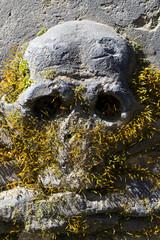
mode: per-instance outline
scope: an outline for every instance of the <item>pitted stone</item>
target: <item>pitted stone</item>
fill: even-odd
[[[31,41],[25,53],[24,58],[28,63],[31,75],[31,77],[34,81],[31,86],[22,93],[14,104],[7,104],[3,97],[0,103],[0,110],[6,116],[15,109],[19,109],[23,113],[23,117],[27,116],[37,117],[39,126],[43,121],[44,115],[40,112],[47,107],[51,114],[47,120],[45,118],[45,124],[52,122],[58,123],[57,135],[61,141],[61,146],[57,149],[56,164],[61,167],[60,172],[55,171],[54,163],[42,170],[38,175],[36,184],[40,184],[39,194],[48,190],[62,191],[59,193],[54,193],[49,197],[45,199],[37,199],[38,197],[34,190],[20,187],[0,193],[0,218],[6,221],[12,221],[17,220],[24,224],[25,231],[32,232],[41,232],[43,228],[49,231],[66,233],[67,220],[75,216],[84,215],[89,226],[89,233],[95,232],[99,229],[105,230],[116,225],[119,220],[119,213],[121,212],[130,217],[136,217],[139,219],[148,217],[151,213],[158,214],[160,210],[159,191],[158,187],[151,191],[153,185],[142,180],[132,179],[129,181],[125,179],[122,191],[116,193],[100,195],[93,194],[92,191],[97,190],[95,181],[83,181],[83,177],[88,171],[90,162],[87,151],[90,143],[85,139],[76,142],[78,147],[86,151],[82,158],[87,167],[85,168],[76,161],[69,162],[67,158],[67,147],[73,145],[75,138],[75,133],[72,128],[76,126],[79,131],[82,124],[88,132],[96,126],[103,125],[107,134],[112,129],[116,130],[128,123],[132,118],[133,114],[140,109],[132,93],[127,86],[128,78],[135,70],[135,56],[131,47],[128,42],[112,29],[106,25],[89,21],[71,21],[60,25],[54,26],[43,35]],[[133,145],[126,154],[131,155],[146,149],[146,145],[141,146]],[[109,111],[103,107],[106,103],[110,106],[114,106],[119,109],[114,116],[109,117]],[[79,99],[74,99],[79,90],[81,90],[81,94]],[[158,165],[152,170],[156,174],[158,169]],[[106,213],[115,215],[111,218],[106,216]],[[121,146],[118,146],[115,152],[121,151]],[[92,227],[93,221],[98,227]],[[59,111],[54,115],[54,108]],[[147,163],[148,157],[146,153],[145,160]],[[109,159],[104,158],[102,164]],[[83,190],[83,194],[77,193]],[[25,232],[20,239],[25,236]],[[116,15],[120,18],[121,14]],[[154,140],[154,136],[150,141]],[[156,139],[160,139],[158,135]]]
[[[27,61],[29,65],[31,76],[34,80],[43,78],[43,74],[39,74],[46,69],[52,67],[57,74],[66,75],[77,75],[83,76],[86,72],[87,77],[95,75],[111,77],[115,74],[115,78],[123,78],[132,70],[134,62],[134,56],[133,52],[122,37],[106,25],[96,23],[89,21],[70,21],[53,27],[41,36],[34,39],[30,44],[25,53],[24,57]]]

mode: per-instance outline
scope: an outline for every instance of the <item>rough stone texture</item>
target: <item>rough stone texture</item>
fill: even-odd
[[[139,107],[127,85],[128,76],[133,72],[135,68],[133,51],[127,42],[118,34],[109,27],[105,25],[89,21],[72,21],[52,28],[46,33],[40,37],[35,38],[29,45],[24,56],[28,63],[32,77],[35,81],[18,99],[14,104],[7,104],[3,99],[1,102],[1,110],[5,116],[14,109],[18,108],[25,114],[29,115],[37,113],[37,108],[43,107],[44,102],[44,98],[49,96],[53,97],[60,96],[66,107],[72,105],[72,111],[67,115],[62,112],[60,120],[60,135],[65,144],[65,136],[72,133],[70,127],[76,119],[77,126],[81,122],[85,123],[89,130],[91,118],[93,123],[106,124],[106,129],[115,128],[127,123],[132,117],[132,115]],[[39,200],[37,194],[34,190],[18,187],[12,190],[4,191],[0,194],[0,216],[2,229],[1,232],[6,235],[6,229],[3,227],[6,221],[19,221],[24,231],[20,234],[19,239],[31,239],[35,238],[43,239],[42,236],[30,235],[30,232],[40,232],[44,229],[53,232],[65,233],[68,218],[82,214],[85,218],[88,227],[86,231],[90,239],[93,232],[102,232],[113,227],[117,228],[117,224],[121,222],[119,211],[131,219],[125,222],[121,231],[125,232],[130,231],[132,223],[134,224],[133,232],[139,231],[148,226],[150,213],[159,214],[160,207],[159,196],[160,195],[158,187],[151,191],[153,185],[148,181],[138,179],[123,181],[123,175],[122,180],[118,182],[124,190],[123,192],[99,196],[87,191],[84,196],[73,192],[54,194],[47,200]],[[79,169],[73,167],[73,171],[68,173],[67,166],[65,162],[65,152],[60,153],[59,161],[63,166],[63,177],[59,180],[52,168],[48,168],[39,175],[39,180],[44,188],[51,187],[68,187],[72,189],[93,189],[94,183],[83,185],[82,177],[85,173]],[[121,105],[121,113],[119,117],[115,119],[105,119],[96,113],[95,108],[96,103],[101,93],[104,97],[110,95],[118,99]],[[74,104],[74,90],[81,85],[85,87],[84,96],[82,95],[90,111],[84,114],[80,104]],[[131,164],[147,162],[149,156],[143,155],[135,160],[131,158]],[[48,77],[45,81],[43,76],[54,67],[56,76],[53,79]],[[2,186],[8,181],[13,181],[14,169],[10,173],[5,175],[6,180],[2,179]],[[150,171],[157,173],[158,169],[155,164]],[[139,153],[142,149],[132,150],[132,154]],[[56,116],[51,116],[52,120],[56,120]],[[46,239],[51,237],[50,235],[46,235]],[[158,121],[156,128],[160,127]],[[141,146],[146,148],[146,143]],[[106,216],[106,213],[111,214],[111,216]]]
[[[84,96],[86,101],[91,108],[94,106],[100,92],[114,96],[120,101],[122,110],[120,122],[122,122],[131,116],[133,111],[137,109],[136,103],[132,93],[128,88],[126,83],[127,77],[135,70],[135,57],[131,48],[125,40],[118,34],[110,28],[104,25],[89,21],[71,21],[51,28],[48,32],[41,36],[34,39],[29,45],[24,55],[24,59],[27,60],[29,66],[31,77],[36,82],[21,95],[15,104],[2,104],[5,112],[13,109],[20,105],[22,111],[27,110],[27,107],[31,109],[34,101],[44,96],[56,96],[58,93],[66,106],[72,103],[74,96],[73,90],[80,84],[84,86],[87,90],[86,96]],[[53,68],[57,76],[53,79],[48,79],[44,81],[45,74]]]
[[[9,111],[19,107],[24,113],[29,113],[35,100],[43,96],[53,95],[59,92],[61,96],[67,105],[73,102],[72,89],[78,86],[76,78],[72,83],[65,83],[66,78],[57,77],[54,81],[47,80],[42,84],[42,75],[37,74],[38,72],[43,73],[48,70],[53,64],[58,75],[66,74],[66,77],[79,73],[79,68],[84,73],[79,76],[84,79],[90,71],[88,82],[84,84],[88,90],[87,95],[89,103],[94,106],[96,99],[94,95],[101,91],[109,91],[115,94],[120,100],[124,110],[121,114],[121,121],[123,117],[128,121],[127,117],[128,111],[134,111],[137,107],[134,98],[126,85],[127,70],[129,74],[134,68],[134,64],[129,68],[125,69],[128,58],[132,64],[132,52],[124,40],[107,26],[97,24],[97,31],[101,28],[103,32],[109,33],[110,42],[109,49],[109,53],[115,55],[111,62],[111,67],[103,64],[99,58],[106,54],[107,50],[98,46],[94,52],[88,54],[87,50],[93,49],[92,40],[93,36],[97,39],[102,35],[98,31],[98,36],[88,34],[87,30],[91,29],[92,22],[89,22],[87,29],[83,28],[84,22],[82,21],[76,25],[72,22],[67,25],[60,25],[49,30],[45,35],[48,40],[43,37],[39,37],[32,41],[25,55],[30,67],[32,78],[36,81],[18,100],[15,104],[0,103],[0,112]],[[99,196],[86,192],[86,196],[72,193],[66,193],[54,194],[50,199],[46,200],[36,201],[37,195],[33,190],[29,190],[25,188],[18,188],[0,193],[0,233],[6,234],[11,228],[6,229],[6,222],[17,220],[22,224],[24,232],[20,234],[19,239],[38,239],[51,239],[52,235],[39,236],[39,234],[26,233],[26,231],[40,231],[44,228],[53,231],[63,232],[56,238],[61,239],[75,239],[75,236],[71,237],[64,235],[66,224],[66,219],[61,219],[57,218],[57,213],[67,218],[82,212],[86,217],[89,228],[88,236],[84,237],[80,237],[76,236],[76,239],[93,240],[98,238],[107,240],[103,235],[96,232],[105,230],[113,226],[116,227],[120,217],[119,212],[124,211],[122,212],[131,218],[124,223],[122,231],[127,240],[136,239],[125,234],[126,231],[140,231],[143,227],[147,228],[150,213],[160,214],[160,205],[159,198],[160,194],[158,188],[152,191],[152,183],[136,179],[132,181],[121,182],[126,191],[105,196]],[[143,51],[152,63],[160,67],[160,43],[159,39],[160,31],[159,18],[160,12],[159,10],[160,4],[159,0],[146,1],[148,0],[123,1],[109,0],[110,1],[98,0],[82,0],[73,1],[69,0],[56,1],[48,0],[41,1],[33,0],[24,1],[14,0],[2,0],[0,3],[0,61],[4,61],[5,57],[9,55],[9,48],[16,44],[20,45],[36,37],[37,33],[44,27],[50,28],[57,24],[68,21],[75,20],[88,20],[109,25],[117,30],[118,32],[126,34],[132,41],[133,39],[143,47]],[[59,181],[51,175],[54,173],[49,169],[38,177],[45,187],[58,185]],[[138,146],[131,148],[129,154],[138,154],[142,151],[154,141],[159,141],[158,136],[154,136],[154,138]],[[104,77],[102,83],[104,83],[116,76],[116,80],[113,88],[107,86],[103,88],[98,84],[100,79],[95,80],[95,75],[101,78]],[[136,162],[145,167],[149,156],[145,155],[131,158],[131,164]],[[7,169],[9,174],[5,176],[6,180],[2,179],[1,185],[14,179],[14,170]],[[154,164],[150,166],[150,171],[156,174],[159,173],[159,164]],[[64,127],[66,123],[70,123],[73,113],[64,123],[61,130],[65,136],[68,134]],[[78,183],[70,176],[66,180],[75,187]],[[67,35],[65,32],[70,33],[70,27],[75,29],[74,36]],[[121,235],[116,235],[107,239],[121,239]],[[159,240],[160,236],[151,236],[151,240]],[[70,62],[72,58],[74,54],[74,63],[70,69]],[[93,58],[100,60],[97,65],[92,62]],[[142,234],[139,240],[146,240],[146,236]],[[106,213],[113,213],[111,218],[106,217]],[[73,49],[72,52],[68,52],[70,43]],[[2,139],[2,146],[8,142]],[[107,66],[109,70],[106,74],[104,70]],[[52,36],[55,28],[57,33]],[[93,222],[97,224],[92,229]],[[85,62],[86,57],[91,60]],[[76,33],[82,36],[77,38]],[[80,60],[84,63],[80,66]],[[54,47],[58,45],[58,50]],[[50,49],[55,54],[51,54]],[[105,124],[110,128],[110,124]],[[109,43],[108,40],[103,44]],[[64,34],[61,38],[62,31]],[[83,51],[84,46],[87,48]],[[81,54],[82,58],[78,59]],[[90,39],[90,43],[86,42]],[[37,42],[39,46],[35,46]],[[44,50],[48,50],[47,54]],[[76,116],[76,120],[80,117]]]
[[[52,66],[57,74],[62,75],[79,75],[83,77],[91,77],[93,74],[99,76],[106,76],[110,79],[114,74],[118,74],[118,77],[122,79],[133,70],[134,57],[132,57],[133,53],[124,40],[114,31],[110,28],[104,25],[89,21],[70,21],[66,23],[58,25],[50,29],[42,36],[35,38],[30,44],[25,53],[24,58],[28,62],[30,70],[30,77],[35,80],[39,79],[43,79],[42,71]]]
[[[31,239],[38,240],[52,240],[53,239],[52,236],[53,238],[53,233],[51,234],[46,234],[42,235],[37,233],[36,234],[23,232],[18,236],[18,240],[33,240]]]
[[[16,161],[11,161],[4,163],[0,163],[0,187],[4,187],[5,186],[9,183],[15,182],[21,179],[19,178],[21,177],[16,176],[21,172],[21,170],[17,165]]]
[[[142,186],[137,186],[133,191],[134,182],[132,182],[132,186],[124,193],[114,193],[102,196],[98,196],[94,193],[86,192],[85,195],[78,194],[71,192],[54,194],[47,200],[38,200],[38,196],[35,191],[18,187],[14,189],[2,192],[0,195],[0,217],[3,221],[12,220],[16,220],[23,223],[26,231],[33,232],[41,231],[43,229],[47,229],[48,231],[59,232],[65,232],[67,217],[78,216],[81,212],[85,217],[89,227],[87,230],[88,233],[104,230],[110,228],[118,223],[120,216],[116,213],[123,212],[124,216],[132,217],[129,222],[125,223],[123,231],[129,231],[130,223],[134,222],[135,231],[143,227],[139,224],[144,220],[145,225],[148,224],[148,218],[151,212],[156,214],[160,208],[160,201],[155,199],[155,195],[159,195],[159,191],[155,190],[148,198],[145,196],[137,196],[136,191],[138,192]],[[96,222],[96,225],[93,229],[93,222]],[[106,216],[106,213],[110,213],[110,216]]]
[[[135,39],[138,43],[142,45],[145,53],[150,60],[157,65],[159,65],[160,55],[160,43],[159,39],[160,31],[159,21],[160,11],[160,4],[159,0],[154,0],[150,1],[146,0],[140,0],[124,1],[110,0],[106,1],[102,0],[94,0],[94,4],[92,0],[78,0],[74,1],[70,0],[63,0],[59,1],[45,0],[40,1],[34,0],[23,1],[15,0],[5,1],[7,0],[1,0],[0,5],[0,41],[1,61],[9,54],[9,49],[14,45],[22,44],[35,37],[38,32],[44,27],[49,28],[59,23],[66,22],[66,21],[87,19],[107,24],[127,34],[127,35],[131,40]]]
[[[68,22],[55,26],[47,31],[45,34],[32,40],[26,50],[23,58],[27,60],[30,71],[31,77],[35,82],[25,91],[20,96],[14,104],[8,104],[3,100],[4,113],[7,114],[11,110],[18,108],[26,115],[39,116],[46,104],[51,110],[50,118],[55,121],[59,121],[59,134],[63,144],[67,146],[66,137],[69,133],[72,136],[69,145],[73,141],[74,135],[72,128],[73,122],[76,121],[78,126],[83,122],[89,130],[94,126],[102,124],[108,129],[120,127],[125,124],[131,119],[134,112],[138,110],[138,105],[132,93],[127,86],[128,77],[135,71],[135,56],[130,44],[112,29],[106,25],[97,23],[90,21],[68,21]],[[65,185],[73,189],[81,189],[84,184],[82,179],[86,171],[82,170],[82,166],[77,168],[77,164],[73,164],[72,170],[68,170],[70,167],[66,159],[66,152],[65,149],[59,155],[59,162],[65,169],[62,174],[61,181],[57,181],[51,168],[42,174],[45,175],[39,178],[41,182],[45,187],[48,185]],[[119,114],[109,117],[109,113],[106,117],[99,108],[109,102],[111,102],[110,109],[114,106],[114,101],[118,102],[117,108],[119,109]],[[53,98],[60,99],[65,109],[69,108],[69,113],[65,110],[60,113],[54,113],[54,107],[51,103]],[[82,100],[77,103],[74,98],[76,88],[81,86],[85,88],[84,93],[82,93]],[[54,80],[49,75],[46,80],[45,77],[53,68],[55,72]],[[90,112],[84,111],[82,106],[85,103]],[[89,181],[86,186],[87,189],[92,188],[94,183],[89,184]],[[98,104],[100,98],[104,100]],[[51,176],[51,181],[46,179]],[[86,155],[86,165],[88,160]]]

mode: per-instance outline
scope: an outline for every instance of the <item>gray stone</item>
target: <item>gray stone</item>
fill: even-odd
[[[37,83],[28,88],[19,98],[15,104],[8,104],[1,102],[5,112],[11,111],[19,106],[23,112],[27,107],[31,109],[34,101],[44,96],[55,96],[59,94],[65,104],[72,103],[74,94],[73,89],[76,89],[80,84],[85,87],[87,91],[84,97],[92,109],[100,92],[104,92],[116,97],[120,102],[122,110],[120,122],[130,117],[137,107],[133,96],[126,84],[126,80],[129,74],[133,73],[135,66],[135,62],[133,50],[123,38],[110,28],[108,26],[88,21],[72,21],[54,27],[49,30],[42,36],[35,38],[29,45],[23,58],[27,60],[29,67],[31,76]],[[44,82],[44,75],[53,68],[56,75],[54,79],[49,79]],[[108,124],[109,125],[113,125],[111,119]],[[116,125],[116,121],[114,121],[114,125]],[[77,81],[77,78],[82,80]],[[83,81],[87,78],[87,81]]]
[[[132,57],[133,53],[124,40],[114,31],[105,25],[99,24],[89,21],[72,21],[58,25],[50,29],[43,35],[34,39],[29,45],[25,53],[24,58],[28,63],[30,70],[31,79],[45,79],[41,72],[52,66],[57,75],[65,75],[67,76],[71,74],[76,76],[78,75],[91,78],[93,75],[100,76],[106,76],[110,78],[114,75],[120,78],[122,78],[133,71],[134,57]]]
[[[35,37],[42,25],[50,29],[43,35],[31,41],[23,58],[27,60],[30,69],[31,77],[35,81],[19,98],[14,104],[8,104],[2,99],[0,103],[0,110],[5,116],[15,109],[20,109],[24,115],[37,115],[43,104],[58,96],[66,108],[73,107],[68,115],[65,111],[61,111],[61,117],[51,116],[51,118],[60,124],[59,134],[64,146],[74,143],[71,126],[83,123],[88,130],[99,124],[104,124],[106,131],[122,126],[131,120],[135,111],[140,109],[127,85],[129,75],[135,71],[135,56],[128,42],[107,25],[116,27],[118,32],[126,32],[129,37],[144,45],[144,52],[154,64],[160,57],[158,49],[159,43],[158,39],[159,29],[158,19],[159,15],[159,0],[148,1],[143,0],[119,2],[112,0],[107,2],[86,0],[82,1],[45,1],[39,2],[31,0],[26,2],[14,0],[7,2],[3,0],[0,4],[1,31],[0,42],[0,50],[3,58],[8,54],[8,50],[4,46],[15,43],[22,43]],[[84,184],[83,179],[86,169],[82,169],[76,163],[71,166],[67,165],[66,147],[59,149],[59,163],[63,170],[59,178],[50,166],[38,175],[39,183],[44,191],[48,188],[60,187],[67,191],[53,195],[47,199],[39,199],[41,192],[38,193],[31,189],[17,187],[16,189],[0,192],[0,219],[4,221],[13,221],[17,220],[24,226],[19,239],[43,239],[43,236],[37,236],[43,229],[53,232],[59,232],[65,236],[68,219],[77,216],[82,215],[88,223],[88,235],[85,239],[94,239],[93,234],[97,232],[115,228],[120,221],[120,212],[133,219],[126,222],[123,229],[127,240],[131,239],[125,233],[131,229],[132,222],[134,227],[133,233],[142,229],[142,221],[152,214],[159,215],[160,209],[160,193],[158,187],[154,189],[152,183],[138,179],[131,179],[121,183],[123,191],[115,193],[98,195],[91,193],[95,186],[94,182]],[[110,95],[120,103],[120,115],[113,119],[105,119],[94,110],[101,94],[103,98]],[[143,151],[154,142],[159,141],[159,136],[155,135],[151,140],[129,149],[128,153],[132,155]],[[85,87],[82,93],[83,101],[76,104],[74,97],[76,89],[81,86]],[[142,164],[143,160],[148,161],[148,154],[129,159],[132,165],[135,161]],[[84,141],[81,145],[82,149],[87,150],[88,145]],[[150,170],[156,174],[158,165],[154,165]],[[82,102],[86,104],[88,112],[82,108]],[[76,192],[84,189],[84,195]],[[45,235],[45,239],[50,239],[51,235]],[[2,234],[6,231],[2,224]],[[67,22],[54,26],[61,21]],[[159,122],[155,127],[159,128]],[[141,239],[145,239],[142,233]],[[8,175],[5,183],[9,180]],[[80,21],[70,21],[75,19]],[[87,164],[87,154],[85,160]],[[93,20],[100,23],[92,22]]]
[[[61,215],[62,219],[66,216],[75,216],[81,212],[87,221],[88,227],[88,234],[83,239],[94,239],[92,234],[95,230],[95,236],[97,230],[101,232],[97,236],[102,236],[101,240],[107,238],[103,238],[103,229],[106,230],[111,227],[117,224],[118,220],[118,216],[113,213],[115,212],[124,211],[124,213],[131,217],[138,213],[141,218],[132,218],[123,225],[123,232],[129,231],[131,234],[141,230],[145,227],[147,228],[148,220],[142,216],[150,216],[149,211],[151,211],[151,202],[143,201],[138,198],[135,203],[136,197],[130,198],[129,196],[117,194],[112,194],[107,196],[101,197],[94,194],[86,193],[85,197],[77,194],[69,193],[65,193],[63,194],[56,194],[51,197],[48,201],[41,201],[35,202],[31,205],[28,206],[29,213],[25,220],[26,231],[37,231],[43,228],[43,229],[47,227],[48,230],[63,232],[66,226],[65,220],[61,222],[61,228],[60,225],[60,218],[59,221],[52,218],[52,221],[50,216],[55,216],[56,212]],[[25,233],[20,234],[20,239],[33,239],[33,237],[36,239],[42,239],[46,236],[46,239],[51,239],[51,235],[44,235]],[[58,239],[64,239],[65,235],[57,235]],[[158,240],[159,236],[153,235],[151,239]],[[145,235],[138,233],[140,235],[140,239],[145,239]],[[107,218],[106,214],[102,215],[106,212],[111,214],[111,216]],[[130,235],[126,235],[125,234],[126,239],[130,240]],[[116,239],[121,239],[116,233]],[[71,235],[69,239],[72,239]]]
[[[144,47],[145,54],[149,57],[151,61],[157,65],[159,65],[160,56],[159,53],[159,10],[160,4],[159,0],[154,0],[150,1],[144,0],[136,0],[132,2],[128,0],[124,2],[123,0],[119,1],[114,0],[108,1],[100,0],[91,1],[93,0],[83,0],[85,1],[78,0],[74,1],[68,0],[56,1],[41,1],[31,0],[25,1],[11,0],[8,2],[2,0],[0,4],[0,25],[1,29],[0,40],[1,62],[9,53],[9,48],[15,45],[21,45],[27,41],[35,37],[40,30],[45,27],[49,28],[59,23],[74,20],[81,20],[86,19],[110,25],[120,31],[127,33],[128,37],[133,40],[134,39]]]
[[[150,216],[150,213],[154,211],[155,214],[159,213],[160,209],[160,201],[155,198],[155,193],[153,192],[149,198],[139,199],[133,191],[131,198],[129,190],[127,194],[123,194],[115,193],[102,196],[97,195],[92,193],[86,192],[85,196],[83,195],[72,193],[70,192],[54,194],[47,200],[38,200],[37,196],[34,191],[26,188],[19,188],[2,192],[0,195],[0,218],[7,221],[12,220],[17,220],[23,223],[26,231],[31,232],[41,232],[42,229],[46,229],[53,232],[64,232],[67,224],[66,220],[73,216],[77,216],[82,215],[87,221],[88,227],[88,232],[93,232],[99,229],[107,229],[118,223],[119,218],[117,214],[116,216],[115,213],[122,212],[127,216],[135,216],[140,218],[134,223],[138,225],[137,221],[141,221],[141,218]],[[108,217],[105,215],[109,212],[112,216]],[[97,223],[94,228],[92,228],[93,222]],[[100,225],[97,229],[96,225]]]
[[[4,147],[8,145],[9,147],[10,143],[10,138],[4,133],[5,132],[0,130],[0,147]]]
[[[138,236],[133,237],[135,236],[131,234],[132,235],[126,234],[119,234],[121,235],[115,234],[114,238],[110,238],[112,239],[119,240],[125,239],[126,240],[137,240],[137,237]],[[147,238],[146,234],[141,234],[143,235],[140,234],[136,234],[139,236],[138,239],[141,240],[146,240],[146,236]],[[153,240],[159,240],[159,235],[157,235],[157,236],[153,234],[149,237]],[[122,237],[123,235],[123,239]]]
[[[86,181],[84,177],[87,170],[82,168],[80,164],[74,163],[71,167],[67,162],[67,157],[66,152],[74,140],[72,127],[75,121],[77,126],[85,125],[88,130],[95,126],[103,124],[108,129],[117,128],[127,123],[131,118],[133,114],[139,107],[132,93],[129,89],[127,85],[128,76],[135,71],[135,56],[130,44],[112,29],[106,25],[97,23],[90,21],[71,21],[55,26],[42,35],[31,41],[24,54],[24,58],[28,63],[30,71],[31,77],[35,82],[19,96],[18,100],[13,104],[8,104],[2,99],[1,104],[3,107],[5,115],[17,108],[21,110],[24,115],[28,115],[35,116],[39,118],[43,109],[48,104],[47,108],[50,108],[51,112],[50,118],[59,123],[60,127],[58,131],[59,137],[64,147],[59,150],[59,164],[63,165],[62,179],[57,182],[57,177],[53,177],[48,180],[49,175],[54,175],[51,169],[43,173],[44,177],[39,176],[40,181],[44,187],[54,187],[55,184],[62,187],[66,187],[70,189],[93,189],[95,185],[95,181]],[[111,104],[110,108],[114,107],[114,100],[119,113],[110,117],[109,113],[103,114],[101,108],[104,104],[104,98],[107,103]],[[54,113],[54,103],[53,98],[57,99],[56,105],[63,103],[65,109],[70,109],[69,113],[65,110]],[[76,102],[75,97],[77,88],[83,88],[81,95],[82,102]],[[82,141],[81,147],[85,153],[89,143]],[[84,111],[83,106],[85,104],[90,111]],[[71,138],[67,144],[66,138],[71,134]],[[54,77],[47,73],[54,70]],[[88,160],[88,153],[85,157],[86,164]]]
[[[149,226],[151,219],[149,218],[130,218],[130,219],[126,221],[126,222],[122,224],[123,228],[122,226],[122,231],[132,233],[138,232],[142,231],[142,232],[148,228],[149,228]]]
[[[49,167],[47,168],[40,174],[39,173],[39,177],[38,181],[44,186],[48,188],[52,187],[52,188],[56,187],[59,188],[61,184],[60,185],[61,181],[60,179],[62,174],[61,172],[59,177],[57,176],[58,174],[55,168],[56,167]]]
[[[50,240],[54,239],[51,237],[53,237],[53,233],[51,234],[45,234],[33,233],[29,233],[23,232],[19,235],[18,240],[33,240],[31,239],[38,240]]]
[[[36,195],[34,191],[30,189],[19,187],[4,191],[3,190],[0,194],[0,219],[2,219],[8,221],[12,221],[15,219],[21,221],[23,220],[24,221],[25,214],[24,214],[26,210],[26,205],[29,201],[33,201]]]
[[[19,168],[16,161],[10,161],[5,163],[0,163],[0,187],[6,187],[7,184],[19,181],[20,180],[22,179],[17,175],[21,172],[20,166]]]
[[[159,151],[155,152],[152,151],[147,154],[143,153],[145,154],[139,153],[134,155],[130,157],[128,161],[128,165],[132,167],[136,166],[138,170],[138,167],[148,170],[153,174],[159,174],[159,159],[158,159],[160,155]]]

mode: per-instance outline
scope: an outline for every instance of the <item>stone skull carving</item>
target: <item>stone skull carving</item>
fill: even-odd
[[[129,44],[118,34],[109,27],[105,25],[87,21],[73,21],[52,27],[43,35],[32,40],[24,54],[24,58],[27,62],[30,70],[30,76],[35,82],[21,94],[17,101],[13,104],[8,104],[3,102],[3,108],[6,113],[18,109],[26,116],[36,116],[40,123],[45,119],[45,121],[55,121],[59,126],[57,133],[63,145],[70,146],[75,140],[74,136],[76,132],[72,129],[81,129],[82,124],[86,129],[86,132],[92,130],[98,126],[103,126],[106,132],[116,130],[125,125],[131,120],[133,115],[139,107],[132,93],[128,87],[128,79],[135,70],[135,56],[133,51]],[[58,151],[58,158],[61,168],[61,176],[59,179],[52,167],[46,168],[44,172],[39,174],[38,179],[44,187],[67,187],[71,190],[93,190],[96,185],[95,181],[87,182],[83,183],[83,174],[88,169],[82,170],[82,166],[77,167],[77,163],[71,167],[68,163],[66,148],[64,147]],[[74,196],[66,195],[67,201],[75,201],[75,213],[70,212],[68,216],[76,215],[79,212],[83,212],[88,215],[95,212],[102,213],[109,210],[109,205],[111,201],[110,197],[101,199],[102,203],[89,211],[89,204],[93,201],[92,196],[85,202],[77,195]],[[47,221],[51,221],[51,225],[45,223],[44,215],[41,220],[35,220],[28,226],[32,230],[41,230],[41,224],[45,225],[47,229],[57,231],[64,229],[65,221],[51,220],[48,216]],[[88,155],[87,154],[88,144],[84,139],[79,145],[84,151],[83,161],[89,169]],[[146,213],[140,205],[141,210],[133,209],[137,203],[136,201],[134,206],[130,207],[130,212],[139,215],[145,216]],[[122,207],[125,198],[121,196],[113,208],[117,209],[117,204]],[[114,225],[118,220],[118,215],[115,215],[112,223],[108,224]],[[41,203],[41,207],[45,207],[50,203],[46,202]],[[62,201],[61,196],[57,194],[57,201]],[[106,228],[97,220],[101,229]],[[86,208],[82,209],[82,204],[86,204]],[[106,223],[103,218],[101,215],[101,221]],[[94,197],[99,201],[101,197]],[[26,192],[27,196],[33,195]],[[43,113],[47,110],[47,116]]]
[[[83,122],[88,129],[93,128],[97,125],[104,125],[107,129],[116,128],[128,122],[137,106],[133,96],[127,85],[128,78],[134,70],[135,64],[134,54],[131,48],[124,39],[110,28],[104,25],[85,21],[78,22],[75,21],[56,26],[52,28],[44,35],[33,40],[25,52],[24,59],[27,60],[29,66],[31,79],[34,79],[35,83],[23,93],[12,107],[19,107],[24,114],[29,114],[38,117],[42,116],[42,111],[48,110],[49,118],[57,122],[59,118],[60,126],[60,134],[63,142],[67,145],[67,140],[73,141],[72,125],[77,125]],[[69,181],[68,184],[73,186],[73,188],[81,188],[80,180],[84,173],[78,174],[76,169],[74,173],[70,173],[65,181]],[[61,164],[66,168],[65,162],[67,157],[63,151],[60,158]],[[75,96],[77,89],[81,90],[82,94],[81,98],[76,101]],[[62,104],[64,110],[59,110]],[[55,70],[55,74],[51,73]]]

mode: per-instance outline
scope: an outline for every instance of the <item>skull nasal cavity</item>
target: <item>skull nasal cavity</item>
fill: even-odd
[[[57,116],[60,112],[60,108],[62,104],[62,102],[59,96],[44,96],[38,99],[34,102],[33,108],[32,110],[34,115],[40,119],[51,119]]]
[[[118,120],[121,116],[121,105],[118,99],[111,95],[104,94],[100,94],[98,98],[95,106],[97,115],[99,115],[99,117],[106,119],[104,120],[113,121]]]

